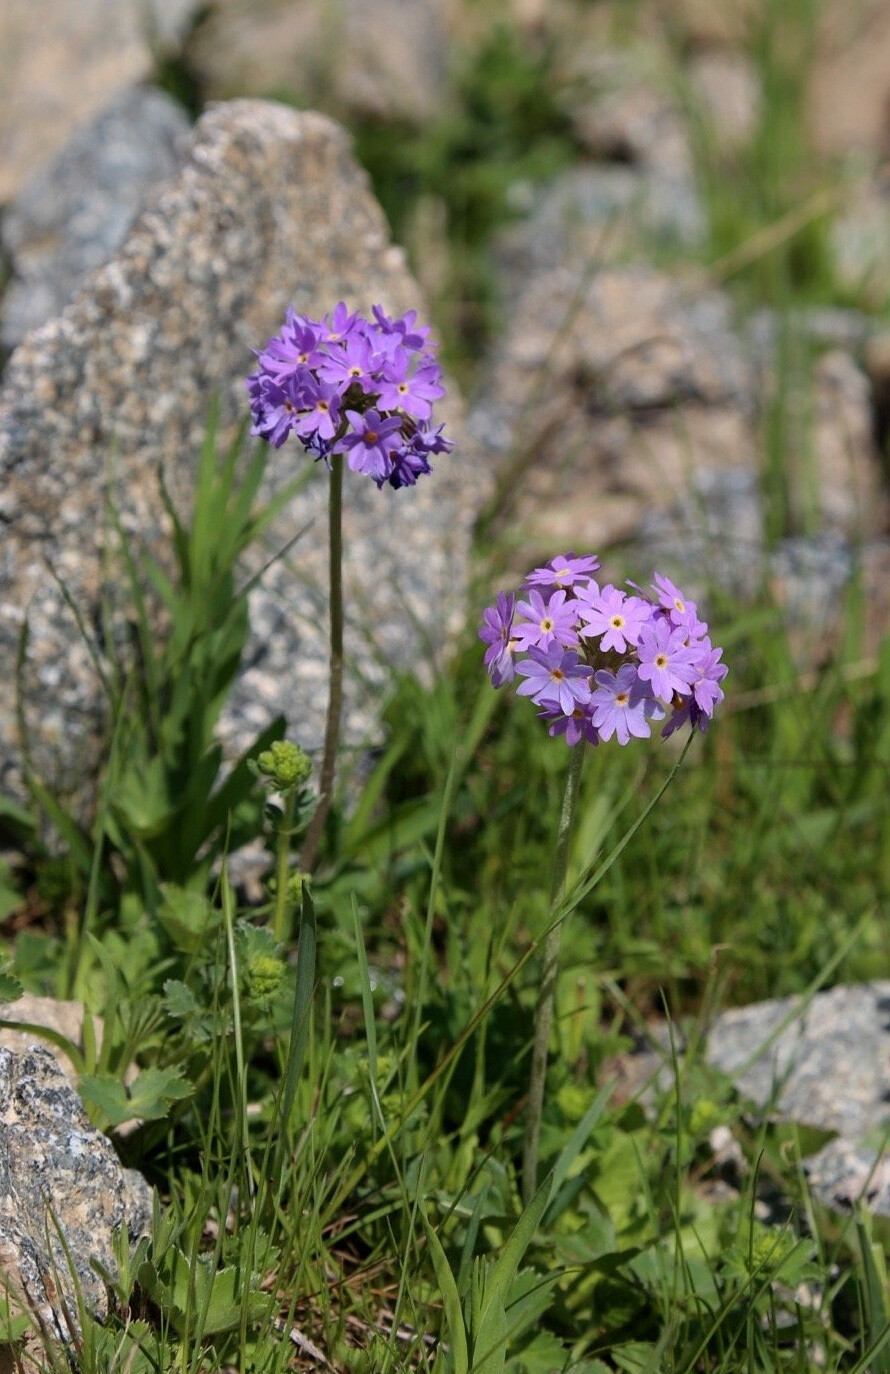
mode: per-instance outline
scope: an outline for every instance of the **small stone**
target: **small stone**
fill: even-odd
[[[28,182],[0,221],[0,242],[8,257],[13,277],[3,297],[0,342],[6,349],[16,346],[26,333],[62,311],[87,273],[108,259],[121,243],[151,188],[174,174],[180,162],[180,150],[189,130],[189,122],[181,108],[162,92],[143,86],[119,93],[94,120],[76,132],[49,165]]]
[[[47,1029],[63,1037],[78,1050],[82,1050],[85,1012],[83,1004],[77,1001],[66,1001],[25,993],[13,1003],[0,1003],[0,1047],[21,1052],[34,1043],[38,1033],[31,1030],[24,1031],[11,1028],[5,1022],[16,1022]],[[63,1072],[74,1082],[77,1070],[75,1064],[60,1044],[44,1042],[44,1046],[56,1061]],[[94,1015],[92,1019],[94,1036],[97,1050],[101,1047],[103,1028],[102,1019]]]
[[[708,1063],[732,1077],[739,1091],[777,1118],[859,1139],[890,1124],[887,1084],[890,1080],[890,981],[879,981],[853,986],[841,986],[816,994],[806,1005],[801,998],[784,998],[722,1012],[706,1036]]]
[[[14,1308],[34,1314],[49,1334],[66,1344],[72,1335],[63,1313],[63,1304],[74,1323],[77,1319],[79,1293],[89,1313],[101,1320],[108,1314],[107,1287],[93,1267],[93,1260],[114,1270],[113,1238],[124,1223],[132,1242],[148,1231],[151,1214],[151,1191],[140,1174],[122,1167],[108,1139],[92,1127],[74,1089],[48,1050],[34,1046],[19,1054],[0,1047],[0,1273],[9,1287]],[[64,1235],[64,1246],[55,1225]]]

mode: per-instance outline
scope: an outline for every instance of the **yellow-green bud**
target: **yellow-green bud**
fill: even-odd
[[[280,959],[267,955],[259,955],[250,960],[247,969],[247,979],[250,994],[259,999],[270,998],[276,993],[284,977],[285,965]]]
[[[307,779],[311,771],[311,762],[299,746],[288,741],[275,741],[268,750],[262,751],[257,760],[257,767],[261,776],[278,791],[288,791],[298,786]]]

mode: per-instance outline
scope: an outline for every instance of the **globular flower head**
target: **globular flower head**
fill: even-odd
[[[628,593],[608,583],[601,588],[591,574],[600,567],[597,558],[562,555],[528,574],[519,597],[500,593],[494,606],[485,609],[479,635],[486,647],[484,664],[496,688],[521,678],[516,690],[542,708],[539,714],[552,736],[562,736],[570,746],[614,739],[620,745],[651,736],[651,722],[668,718],[661,735],[667,737],[685,723],[704,732],[723,695],[721,684],[727,673],[720,648],[714,648],[695,605],[668,578],[656,573],[651,595],[633,583]]]
[[[288,309],[281,330],[257,353],[258,367],[247,379],[253,434],[280,448],[293,434],[315,458],[330,461],[334,455],[344,455],[351,470],[370,476],[377,486],[406,487],[432,471],[431,458],[449,452],[453,446],[433,420],[434,405],[445,396],[443,380],[427,327],[418,325],[416,311],[392,318],[378,304],[368,319],[341,302],[321,321]]]

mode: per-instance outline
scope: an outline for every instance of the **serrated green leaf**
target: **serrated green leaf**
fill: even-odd
[[[23,990],[22,985],[14,975],[7,971],[1,971],[0,976],[0,1005],[16,1002],[22,996]]]
[[[128,1090],[120,1080],[110,1075],[85,1075],[80,1079],[79,1090],[84,1101],[100,1110],[107,1119],[108,1125],[117,1126],[130,1119],[159,1120],[166,1116],[172,1103],[191,1094],[192,1087],[175,1068],[149,1068],[140,1073]]]
[[[109,1075],[83,1075],[79,1081],[79,1092],[85,1103],[98,1109],[112,1126],[120,1124],[134,1116],[123,1083],[118,1079]]]
[[[569,1348],[551,1332],[542,1331],[521,1351],[510,1360],[506,1367],[510,1374],[554,1374],[554,1371],[562,1371],[566,1366],[569,1354]]]
[[[198,1002],[186,984],[178,980],[170,979],[163,984],[165,1010],[168,1016],[175,1019],[182,1019],[197,1014],[200,1010]]]

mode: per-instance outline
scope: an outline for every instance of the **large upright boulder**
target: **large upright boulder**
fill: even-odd
[[[107,648],[102,606],[112,596],[104,561],[103,502],[110,497],[126,533],[163,551],[167,532],[156,473],[161,464],[180,509],[189,509],[193,474],[211,399],[219,394],[227,423],[245,414],[244,376],[252,364],[251,351],[276,328],[287,303],[317,315],[343,299],[367,310],[375,301],[398,313],[423,303],[342,130],[326,118],[266,102],[237,101],[213,107],[197,124],[181,172],[152,198],[115,257],[91,276],[62,315],[29,335],[10,360],[0,392],[0,646],[6,665],[14,665],[26,616],[30,637],[22,693],[33,763],[53,786],[77,790],[98,758],[106,708],[94,659]],[[453,394],[442,412],[459,447],[413,490],[378,492],[366,478],[346,481],[346,576],[353,615],[347,627],[347,652],[359,665],[346,723],[355,739],[373,722],[373,701],[391,666],[415,662],[423,643],[439,640],[461,605],[471,521],[486,493],[483,472],[460,437],[460,406]],[[325,704],[325,630],[327,615],[326,484],[320,471],[282,517],[257,565],[305,524],[311,527],[286,561],[274,565],[252,596],[253,642],[224,727],[233,748],[282,709],[307,747],[319,743]],[[14,691],[0,695],[0,788],[21,789],[20,747]],[[296,446],[271,454],[270,481],[280,486],[309,461]]]

